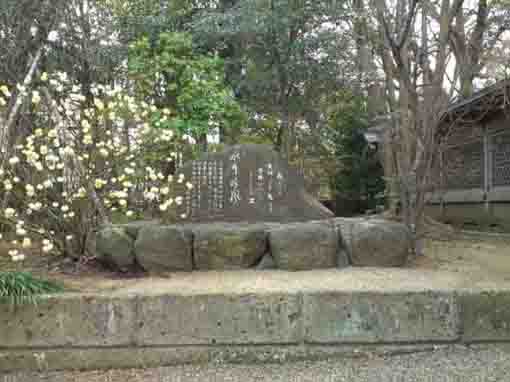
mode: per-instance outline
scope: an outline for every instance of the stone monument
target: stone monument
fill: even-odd
[[[302,271],[326,268],[343,268],[349,266],[402,266],[406,261],[409,245],[409,234],[404,224],[375,219],[356,218],[352,219],[334,218],[333,214],[305,191],[303,177],[267,145],[237,145],[226,148],[223,152],[205,154],[199,159],[186,164],[177,171],[177,178],[181,174],[194,186],[190,189],[183,183],[179,194],[184,196],[176,211],[184,219],[172,225],[162,225],[157,222],[141,222],[103,227],[96,237],[96,254],[99,259],[122,270],[136,265],[149,272],[172,272],[201,270],[276,269],[291,271]]]
[[[217,153],[205,153],[200,159],[189,162],[179,169],[178,174],[184,174],[186,180],[192,183],[193,188],[185,191],[184,199],[177,214],[186,216],[185,221],[196,222],[220,221],[227,222],[289,222],[328,219],[335,215],[305,191],[303,176],[279,156],[269,145],[244,144],[227,147],[224,151]]]

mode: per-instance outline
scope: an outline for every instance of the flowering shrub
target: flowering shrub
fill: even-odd
[[[24,260],[24,251],[36,245],[45,253],[62,253],[82,256],[87,250],[87,241],[91,233],[100,225],[122,216],[125,221],[142,217],[147,218],[178,219],[172,207],[183,202],[182,194],[186,188],[193,187],[176,171],[182,159],[182,148],[189,143],[171,130],[164,128],[172,112],[138,100],[117,88],[98,85],[86,92],[68,79],[65,73],[42,74],[30,92],[21,85],[16,90],[0,85],[0,116],[13,94],[30,99],[37,128],[21,142],[14,147],[0,165],[0,194],[2,198],[2,209],[0,213],[1,233],[13,244],[9,254],[14,261]]]

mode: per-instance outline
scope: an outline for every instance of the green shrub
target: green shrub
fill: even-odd
[[[63,291],[63,287],[54,282],[38,279],[29,273],[23,272],[0,272],[0,303],[10,303],[16,305],[27,303],[37,303],[37,298],[41,295],[55,293]]]

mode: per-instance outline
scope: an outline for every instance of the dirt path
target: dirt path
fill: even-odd
[[[510,239],[491,236],[484,236],[480,239],[467,239],[463,237],[447,240],[426,240],[425,256],[411,260],[407,267],[414,270],[445,271],[453,273],[475,283],[489,281],[494,283],[510,281]],[[7,256],[2,254],[2,249],[0,244],[0,270],[13,270],[17,269],[30,271],[39,276],[56,280],[62,283],[69,289],[77,291],[104,292],[128,288],[139,283],[141,277],[145,279],[148,275],[138,274],[131,274],[125,275],[106,270],[94,262],[77,265],[71,261],[43,255],[36,251],[27,255],[27,259],[22,265],[16,265],[9,261]],[[167,276],[182,279],[184,283],[190,278],[191,274],[173,274]],[[153,278],[159,282],[165,281],[160,278]]]

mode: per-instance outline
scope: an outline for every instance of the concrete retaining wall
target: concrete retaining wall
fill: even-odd
[[[433,344],[491,342],[510,341],[510,288],[462,288],[458,282],[437,282],[436,275],[395,273],[381,274],[381,270],[367,270],[348,275],[339,271],[313,275],[309,281],[304,281],[310,273],[298,273],[270,288],[239,285],[227,293],[219,289],[186,291],[155,288],[146,293],[139,289],[114,292],[110,294],[69,294],[44,298],[37,306],[25,306],[14,309],[7,305],[0,306],[0,372],[35,369],[79,369],[157,366],[210,361],[253,362],[279,361],[293,359],[314,359],[362,351],[404,351],[427,348]],[[254,284],[261,277],[249,275],[246,282]],[[393,284],[384,287],[387,280],[393,280]]]

